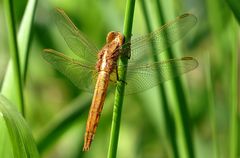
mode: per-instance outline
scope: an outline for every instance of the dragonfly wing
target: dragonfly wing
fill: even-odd
[[[186,35],[189,30],[196,24],[197,20],[197,19],[194,15],[186,13],[186,14],[179,16],[174,20],[164,25],[155,31],[148,34],[147,35],[134,38],[129,42],[128,42],[122,46],[122,49],[127,51],[123,51],[125,54],[131,47],[131,54],[129,62],[129,65],[134,64],[140,61],[145,61],[148,59],[152,59],[153,53],[151,52],[155,52],[158,53],[154,55],[157,55],[168,48],[171,45]]]
[[[96,46],[87,40],[87,39],[78,29],[66,14],[63,10],[59,9],[56,10],[55,18],[55,22],[57,26],[59,31],[63,37],[69,47],[73,52],[81,58],[93,63],[95,63],[97,59],[97,54],[98,50]]]
[[[55,69],[62,73],[74,83],[79,89],[89,92],[93,92],[95,84],[95,77],[97,73],[96,73],[94,65],[87,65],[84,61],[78,60],[73,59],[68,57],[61,53],[51,49],[45,49],[43,53],[43,55],[44,59],[53,65]]]
[[[177,59],[171,59],[167,61],[154,63],[150,64],[147,64],[139,66],[128,66],[127,71],[126,85],[125,94],[131,94],[143,91],[158,85],[166,81],[174,78],[182,74],[190,71],[194,69],[198,66],[198,64],[197,60],[191,57],[183,57],[185,58]],[[122,71],[120,70],[125,67],[123,66],[124,67],[120,67],[118,71]]]

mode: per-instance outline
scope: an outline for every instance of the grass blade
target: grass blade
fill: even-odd
[[[187,107],[187,101],[185,91],[183,90],[183,86],[180,78],[175,78],[172,83],[173,89],[174,89],[173,96],[176,96],[176,109],[174,113],[174,118],[176,123],[177,137],[179,137],[178,146],[179,153],[181,157],[187,157],[194,158],[195,156],[193,142],[191,135],[190,128],[189,113]],[[159,18],[159,23],[162,24],[166,23],[164,13],[162,7],[162,6],[159,0],[155,0],[156,5]],[[172,49],[170,46],[167,51],[168,58],[170,58],[170,59],[174,58],[174,54]],[[166,39],[168,36],[167,31],[166,33]]]
[[[209,18],[210,26],[213,32],[214,44],[218,51],[218,56],[213,56],[211,60],[214,61],[216,57],[219,58],[223,64],[225,60],[229,55],[231,51],[231,60],[228,62],[231,62],[230,66],[227,70],[232,73],[227,74],[223,74],[220,76],[214,76],[218,82],[220,81],[222,85],[226,84],[227,86],[223,87],[229,89],[228,93],[230,98],[226,104],[229,104],[231,109],[226,110],[230,110],[229,131],[229,143],[229,148],[226,148],[224,144],[220,138],[218,141],[219,155],[223,155],[224,151],[229,153],[227,157],[234,158],[238,157],[239,153],[239,112],[239,107],[238,109],[239,102],[238,98],[239,94],[238,90],[239,86],[238,77],[238,64],[239,60],[237,47],[237,40],[238,30],[236,22],[233,20],[233,16],[230,14],[230,10],[225,5],[224,1],[208,1],[207,5],[208,5]],[[215,66],[215,71],[221,71],[223,67]],[[224,81],[224,77],[228,76],[227,85]],[[238,3],[231,3],[238,7]],[[221,131],[217,131],[217,132],[222,134]],[[228,20],[227,24],[226,26],[226,19]],[[217,85],[214,86],[217,87]]]
[[[210,54],[208,53],[205,57],[206,64],[205,67],[206,79],[208,99],[209,109],[210,113],[212,133],[213,137],[212,142],[213,146],[212,144],[213,153],[212,157],[214,158],[218,158],[219,156],[218,145],[217,132],[216,121],[217,123],[216,116],[216,110],[214,96],[214,92],[213,88],[211,75],[212,73],[210,68],[211,66],[210,58]]]
[[[7,158],[12,158],[13,156],[13,150],[11,146],[11,142],[9,138],[9,135],[8,130],[6,126],[5,121],[4,121],[2,113],[0,111],[0,127],[1,131],[0,138],[0,143],[5,145],[1,145],[0,148],[0,157]]]
[[[237,41],[237,25],[232,19],[232,29],[233,31],[232,35],[233,39],[232,46],[231,52],[232,50],[232,55],[231,74],[232,75],[231,77],[232,81],[231,86],[231,111],[230,126],[231,124],[230,131],[230,158],[236,158],[238,157],[240,153],[239,152],[240,145],[239,138],[240,140],[239,133],[239,111],[238,104],[239,106],[238,99],[239,94],[238,70],[238,62],[239,56],[238,58]]]
[[[7,127],[11,142],[13,151],[13,156],[16,158],[38,158],[39,156],[36,145],[32,136],[31,131],[28,126],[24,119],[21,115],[15,108],[4,96],[0,94],[0,108],[1,114],[5,121]]]
[[[173,154],[175,158],[178,158],[179,156],[176,139],[175,130],[175,125],[172,117],[171,116],[170,111],[168,105],[167,96],[164,85],[160,85],[162,86],[159,86],[159,94],[161,98],[162,102],[161,108],[163,109],[161,113],[161,115],[163,115],[165,119],[164,121],[165,123],[164,125],[165,133],[168,134],[168,138],[169,138],[171,143]],[[144,0],[140,0],[140,5],[142,9],[146,25],[148,32],[152,32],[153,30],[151,26],[149,16],[147,12],[147,8]],[[152,46],[153,52],[153,61],[155,62],[159,62],[156,52],[157,54],[154,43]],[[160,70],[157,66],[156,71],[158,72],[159,76],[158,75],[159,81],[161,77],[160,74]]]
[[[125,83],[123,82],[118,82],[117,85],[115,93],[115,98],[113,110],[113,115],[111,129],[109,146],[108,153],[108,158],[115,158],[117,153],[117,149],[119,133],[121,116],[122,107],[124,95]],[[135,4],[135,0],[127,0],[126,7],[125,16],[123,33],[125,38],[125,42],[129,41],[131,37],[132,28],[134,11]],[[120,80],[124,81],[126,78],[126,74],[127,70],[126,69],[124,70],[120,70],[119,76]],[[128,64],[128,60],[126,57],[122,56],[119,60],[119,66]]]
[[[15,87],[14,85],[14,89],[15,90],[9,88],[9,94],[10,94],[14,91],[16,92],[14,99],[12,97],[11,99],[18,107],[23,114],[24,114],[24,107],[23,88],[23,84],[20,71],[20,67],[19,54],[18,50],[16,34],[14,17],[13,6],[13,1],[11,0],[6,0],[4,1],[5,7],[4,5],[5,9],[7,23],[8,31],[10,53],[12,61],[13,73],[13,80]],[[2,91],[3,93],[4,95],[6,91]],[[11,87],[8,85],[7,85],[7,86]]]
[[[238,0],[226,0],[226,1],[228,4],[230,8],[235,16],[235,17],[240,25],[240,4]]]
[[[18,34],[17,40],[18,44],[20,58],[20,62],[21,74],[23,77],[23,81],[25,81],[27,68],[28,64],[28,58],[31,38],[32,28],[34,17],[38,0],[29,0],[25,10]]]
[[[38,0],[29,0],[27,4],[25,12],[22,20],[21,23],[17,38],[17,42],[19,50],[20,68],[22,78],[23,82],[25,80],[27,67],[28,61],[28,54],[30,45],[30,41],[31,35],[32,25],[36,9],[37,1]],[[16,96],[18,96],[13,93],[13,88],[14,90],[17,86],[15,81],[14,83],[14,81],[13,60],[10,60],[8,65],[6,73],[2,87],[2,93],[8,98],[12,100],[16,100]]]

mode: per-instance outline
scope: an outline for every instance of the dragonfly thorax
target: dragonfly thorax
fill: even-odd
[[[117,60],[119,56],[120,53],[119,48],[123,45],[124,41],[124,36],[119,32],[109,32],[107,36],[106,41],[107,42],[105,46],[99,51],[98,55],[98,59],[96,67],[98,71],[105,71],[109,73],[111,73],[116,66]]]

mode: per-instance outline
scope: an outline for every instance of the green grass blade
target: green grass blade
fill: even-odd
[[[195,156],[193,142],[190,130],[190,121],[189,113],[187,107],[187,100],[185,92],[183,89],[183,86],[180,78],[175,78],[172,83],[174,83],[172,85],[174,90],[173,95],[175,96],[176,100],[176,109],[174,113],[174,118],[176,123],[176,127],[178,138],[178,149],[181,157],[185,157],[194,158]],[[157,13],[159,17],[159,23],[162,24],[166,23],[164,13],[161,4],[159,0],[155,0],[156,5],[158,13]],[[172,49],[170,46],[167,51],[168,58],[172,59],[173,57],[174,59],[174,54]],[[168,35],[166,32],[166,37],[167,39]]]
[[[13,5],[13,1],[11,0],[6,0],[4,1],[5,7],[5,11],[7,23],[8,30],[9,46],[10,49],[9,49],[11,57],[12,61],[13,59],[12,65],[13,63],[13,77],[14,85],[15,85],[13,89],[9,89],[10,92],[11,90],[11,94],[14,90],[16,92],[15,97],[16,100],[13,100],[13,101],[18,107],[23,114],[24,114],[24,107],[23,88],[23,84],[21,76],[20,69],[19,55],[17,43],[16,32],[14,18]],[[2,91],[4,95],[5,95],[5,91]],[[7,86],[11,87],[8,85],[7,85]],[[12,98],[11,99],[12,101]]]
[[[226,0],[230,8],[235,16],[235,17],[240,25],[240,5],[239,0]]]
[[[217,136],[217,132],[216,121],[217,123],[216,116],[216,110],[214,97],[214,93],[212,81],[211,74],[212,74],[211,69],[210,54],[208,53],[205,58],[206,63],[205,68],[207,86],[208,101],[210,114],[212,130],[213,139],[212,137],[213,146],[212,144],[213,153],[212,157],[214,158],[218,158],[219,156]]]
[[[213,33],[214,42],[214,46],[218,49],[218,55],[211,58],[211,60],[214,61],[216,57],[221,60],[219,62],[224,62],[229,55],[230,51],[232,54],[231,59],[231,63],[227,70],[231,72],[231,74],[229,73],[227,77],[228,82],[226,86],[229,90],[231,86],[231,91],[227,91],[230,99],[228,100],[227,104],[231,105],[230,109],[231,113],[230,112],[229,129],[229,148],[225,148],[226,144],[221,143],[221,139],[218,140],[219,154],[220,156],[223,152],[222,149],[225,149],[229,153],[228,157],[232,158],[236,158],[239,153],[239,122],[238,95],[239,97],[238,90],[239,85],[238,80],[238,66],[237,41],[237,33],[238,35],[237,29],[238,29],[236,25],[233,21],[232,14],[231,16],[230,11],[225,5],[224,1],[211,1],[207,1],[209,21],[211,25],[210,26]],[[218,79],[216,80],[224,86],[224,81],[225,73],[220,76],[212,76]],[[222,66],[215,66],[214,71],[222,71]],[[239,4],[235,4],[235,8]],[[222,133],[219,130],[218,133]],[[226,19],[228,20],[226,23]],[[229,80],[231,83],[230,85]]]
[[[238,71],[238,67],[239,63],[238,59],[239,59],[238,55],[237,36],[238,32],[237,29],[238,27],[236,26],[238,25],[233,22],[232,23],[232,35],[233,39],[231,53],[232,51],[232,55],[231,74],[232,75],[231,77],[232,81],[231,86],[231,113],[230,126],[231,124],[230,131],[230,158],[236,158],[239,156],[240,152],[239,153],[240,145],[239,138],[240,140],[239,134],[240,130],[239,125],[240,124],[239,119],[239,105],[238,100],[239,92]]]
[[[22,20],[21,23],[17,38],[17,42],[19,50],[20,65],[20,69],[22,78],[22,80],[25,80],[26,73],[28,61],[28,55],[30,44],[30,39],[32,27],[32,25],[36,9],[37,1],[38,0],[29,0],[27,4],[25,12]],[[15,81],[14,83],[14,75],[13,66],[13,62],[11,59],[8,65],[6,73],[2,87],[2,93],[8,98],[12,100],[16,100],[16,97],[17,95],[13,93],[13,88],[14,90],[17,86]]]
[[[19,112],[18,113],[14,106],[2,95],[0,93],[0,111],[2,116],[5,121],[9,134],[12,147],[13,154],[15,158],[38,158],[39,156],[37,149],[37,148],[30,130],[26,122]]]
[[[170,140],[174,157],[176,158],[180,157],[179,156],[176,139],[175,130],[175,125],[172,117],[171,116],[170,111],[168,105],[167,96],[164,85],[160,85],[162,86],[159,86],[159,94],[161,98],[162,102],[161,109],[162,107],[161,115],[163,115],[165,119],[164,122],[165,122],[164,126],[165,132]],[[142,9],[147,29],[149,33],[153,31],[152,27],[151,27],[149,15],[147,12],[147,8],[144,0],[140,0],[140,6]],[[155,62],[159,62],[158,58],[156,54],[157,53],[155,47],[156,47],[153,43],[152,47],[153,51],[153,61]],[[160,67],[156,67],[157,74],[159,74],[158,77],[159,81],[161,77],[160,75],[160,71],[161,72],[159,68]]]
[[[108,153],[108,158],[115,158],[117,153],[117,149],[119,133],[121,116],[122,107],[124,95],[125,83],[123,82],[118,82],[117,85],[115,93],[115,98],[113,110],[113,115],[111,129],[109,146]],[[123,32],[125,38],[125,42],[129,41],[131,37],[132,28],[134,11],[135,4],[135,0],[127,0],[125,15],[124,25]],[[124,81],[126,78],[126,74],[127,70],[126,69],[120,71],[119,76],[120,80]],[[122,56],[119,60],[119,65],[126,65],[128,64],[128,60],[126,57]]]
[[[11,146],[11,142],[9,138],[9,135],[8,130],[6,126],[5,122],[2,116],[3,116],[1,112],[0,117],[0,127],[1,131],[0,136],[0,144],[4,144],[5,145],[1,145],[0,148],[0,157],[3,158],[12,158],[13,156],[13,150]]]
[[[21,74],[23,76],[23,80],[25,81],[27,68],[28,64],[28,59],[30,43],[31,39],[32,27],[37,4],[38,0],[29,0],[25,10],[18,34],[17,40],[18,44],[20,58],[20,62]]]

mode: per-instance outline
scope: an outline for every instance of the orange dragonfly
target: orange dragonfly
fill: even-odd
[[[152,45],[155,45],[155,50],[158,54],[169,47],[172,44],[181,38],[196,24],[197,20],[195,16],[191,14],[184,14],[178,17],[174,20],[164,25],[155,31],[147,35],[133,38],[128,42],[124,43],[124,36],[119,32],[111,32],[107,35],[106,44],[99,50],[80,32],[63,10],[57,8],[56,17],[56,24],[60,32],[67,44],[74,54],[78,56],[78,59],[72,58],[52,49],[44,49],[43,57],[57,69],[72,81],[79,89],[90,92],[93,92],[93,98],[87,121],[84,144],[83,150],[85,151],[89,150],[92,141],[97,127],[109,85],[122,81],[118,76],[118,74],[123,68],[127,67],[127,76],[125,81],[125,93],[130,94],[143,91],[158,85],[181,74],[185,73],[194,69],[198,66],[198,61],[191,57],[185,57],[178,59],[172,59],[162,62],[149,62],[153,57],[152,51],[153,53]],[[117,66],[117,62],[120,55],[127,55],[129,58],[128,66]],[[170,35],[166,39],[166,31]],[[164,45],[162,43],[166,41]]]

